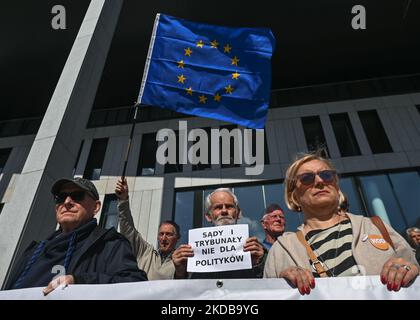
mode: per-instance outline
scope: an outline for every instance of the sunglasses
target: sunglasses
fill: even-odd
[[[73,192],[68,193],[64,192],[58,193],[58,194],[54,196],[54,199],[56,204],[60,204],[64,203],[68,196],[69,197],[74,201],[77,202],[83,201],[84,200],[87,193],[88,192],[82,191],[75,191]]]
[[[296,176],[296,180],[297,178],[302,184],[307,186],[313,184],[317,175],[326,183],[332,183],[335,181],[336,175],[337,174],[335,170],[321,170],[323,171],[313,172],[306,172]]]

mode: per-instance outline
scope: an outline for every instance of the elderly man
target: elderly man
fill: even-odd
[[[408,240],[411,245],[414,249],[418,247],[420,244],[420,229],[416,227],[411,227],[406,230],[407,236],[408,236]]]
[[[412,247],[415,252],[416,259],[419,264],[420,264],[420,229],[416,227],[410,227],[412,228],[408,228],[406,231],[408,237],[408,241]]]
[[[228,271],[203,273],[191,273],[188,275],[186,271],[187,267],[187,259],[194,256],[193,250],[191,246],[187,244],[181,245],[173,254],[172,258],[176,269],[175,278],[207,279],[230,278],[257,278],[262,277],[262,273],[264,266],[264,248],[258,241],[256,237],[249,237],[244,245],[244,251],[248,251],[251,253],[252,269],[248,269]],[[227,188],[219,188],[207,196],[205,203],[205,216],[206,220],[216,226],[236,224],[241,215],[241,211],[236,196]]]
[[[172,254],[180,237],[180,230],[178,224],[172,221],[165,221],[161,223],[159,227],[158,238],[159,249],[157,251],[153,245],[147,242],[135,228],[129,205],[128,188],[126,179],[119,179],[116,186],[115,192],[118,198],[118,205],[120,232],[130,241],[134,254],[137,258],[138,266],[146,272],[149,280],[173,279],[175,271],[175,267],[172,260]]]
[[[261,220],[261,225],[264,230],[265,234],[265,238],[263,242],[264,247],[269,250],[273,244],[277,239],[280,236],[284,233],[285,229],[286,222],[284,214],[281,208],[278,204],[272,204],[267,207]]]
[[[106,230],[98,226],[94,215],[99,212],[101,205],[96,187],[88,180],[80,178],[73,179],[61,179],[55,182],[51,190],[55,200],[56,219],[61,228],[49,237],[39,243],[34,242],[29,246],[12,271],[11,275],[5,289],[14,289],[47,286],[43,291],[45,295],[54,290],[58,285],[79,284],[102,284],[122,282],[130,282],[148,280],[145,272],[138,269],[135,258],[132,253],[129,242],[113,228]],[[58,271],[59,276],[52,279]]]

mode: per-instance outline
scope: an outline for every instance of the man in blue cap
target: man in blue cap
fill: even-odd
[[[146,274],[138,268],[129,243],[126,239],[113,228],[106,230],[98,226],[94,217],[99,211],[101,207],[98,191],[91,181],[82,178],[68,179],[64,178],[55,182],[51,190],[55,200],[56,220],[61,227],[45,240],[38,243],[34,242],[28,247],[12,271],[5,289],[14,289],[36,287],[45,287],[43,291],[45,295],[51,292],[58,286],[72,284],[102,284],[122,282],[130,282],[147,280]],[[60,276],[54,277],[58,271]]]

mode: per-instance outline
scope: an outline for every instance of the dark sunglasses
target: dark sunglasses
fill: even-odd
[[[297,178],[302,184],[307,186],[313,184],[315,180],[316,175],[317,175],[326,183],[331,183],[335,181],[336,175],[337,174],[335,170],[321,170],[323,171],[315,172],[306,172],[296,176],[296,180]]]
[[[75,191],[73,192],[68,193],[64,192],[60,193],[54,196],[54,199],[56,204],[60,204],[64,203],[68,196],[69,197],[74,201],[77,202],[79,202],[84,200],[87,193],[88,192],[82,191]]]

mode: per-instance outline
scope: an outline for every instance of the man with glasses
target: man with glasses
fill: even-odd
[[[51,190],[55,200],[56,219],[60,228],[49,237],[39,243],[33,242],[22,255],[12,271],[5,289],[15,289],[35,287],[45,287],[43,291],[45,296],[59,286],[66,286],[70,284],[101,284],[142,281],[147,280],[145,272],[138,269],[136,261],[131,251],[129,242],[113,228],[106,230],[98,226],[94,217],[101,207],[98,191],[91,181],[80,178],[73,179],[61,179],[55,182]]]
[[[261,278],[264,266],[264,260],[265,253],[263,247],[256,237],[249,237],[244,244],[244,251],[248,251],[251,253],[252,269],[235,270],[231,271],[215,272],[193,273],[187,274],[187,261],[189,257],[193,257],[194,253],[192,247],[186,243],[182,245],[173,253],[173,259],[176,269],[175,278],[208,279],[256,278]],[[205,216],[206,220],[215,226],[230,225],[236,224],[242,213],[241,212],[237,198],[229,188],[219,188],[208,195],[205,201]]]
[[[261,225],[264,230],[265,234],[265,238],[263,242],[264,247],[268,250],[270,249],[272,245],[277,239],[280,236],[284,233],[285,229],[286,222],[284,214],[282,208],[277,204],[272,204],[267,207],[261,220]]]
[[[175,271],[175,267],[172,260],[172,254],[180,237],[180,227],[173,221],[164,221],[160,223],[158,234],[158,243],[159,247],[157,251],[153,245],[146,241],[135,227],[129,204],[128,187],[126,179],[119,179],[116,186],[115,192],[118,198],[118,208],[120,232],[128,239],[131,244],[134,254],[137,258],[138,266],[146,272],[149,280],[156,280],[173,279]]]

